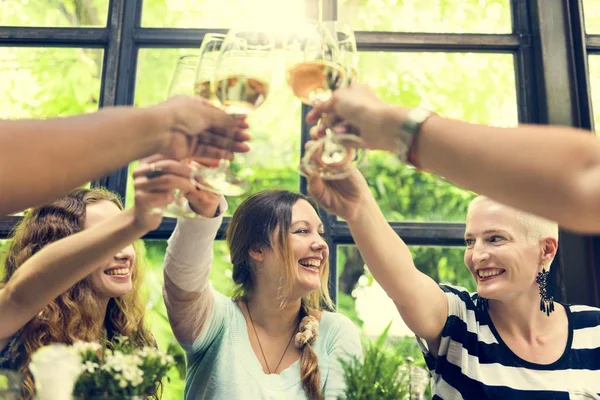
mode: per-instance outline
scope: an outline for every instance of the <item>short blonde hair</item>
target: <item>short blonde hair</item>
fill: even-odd
[[[473,199],[469,204],[467,214],[471,213],[473,209],[483,202],[490,202],[494,204],[497,204],[512,210],[516,213],[517,220],[521,223],[526,232],[528,239],[537,241],[547,237],[552,237],[558,241],[559,231],[558,225],[556,222],[525,212],[518,210],[495,201],[485,196],[481,195]]]

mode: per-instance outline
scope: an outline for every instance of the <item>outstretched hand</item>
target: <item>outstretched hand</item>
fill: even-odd
[[[371,195],[366,181],[358,169],[354,167],[347,178],[336,180],[326,180],[315,174],[311,175],[309,171],[305,170],[303,171],[307,177],[308,185],[308,191],[311,195],[325,210],[342,218],[348,221],[352,221],[358,216],[362,202],[366,200]],[[315,145],[313,141],[308,141],[307,146]]]
[[[150,109],[162,113],[167,117],[168,123],[166,127],[170,133],[170,141],[166,143],[161,153],[170,158],[180,160],[187,158],[232,159],[234,153],[249,151],[249,146],[245,143],[251,138],[247,131],[248,125],[244,116],[235,116],[229,115],[198,96],[186,96],[180,95],[169,99],[162,103],[155,106]]]
[[[184,192],[188,192],[192,190],[194,185],[190,179],[192,170],[189,166],[178,161],[167,159],[161,155],[154,155],[147,158],[140,160],[139,166],[133,171],[135,195],[135,220],[137,225],[147,231],[155,229],[159,226],[163,216],[158,212],[174,200],[174,190],[178,189]]]
[[[197,214],[207,218],[212,218],[217,215],[218,207],[221,200],[222,194],[215,190],[206,182],[202,178],[196,177],[195,180],[200,184],[195,186],[189,191],[185,193],[185,197],[189,201],[190,207]],[[193,169],[200,169],[209,167],[214,168],[219,164],[209,159],[202,159],[197,162],[192,162]]]
[[[397,148],[396,135],[400,125],[395,118],[388,118],[392,114],[396,116],[402,114],[403,110],[386,104],[366,85],[356,84],[349,87],[336,90],[329,100],[315,106],[309,113],[306,118],[307,123],[312,124],[316,123],[319,119],[324,118],[324,122],[315,129],[315,138],[325,137],[325,131],[329,126],[337,133],[350,133],[361,137],[366,148],[385,150],[394,152]],[[389,113],[393,109],[395,113]]]

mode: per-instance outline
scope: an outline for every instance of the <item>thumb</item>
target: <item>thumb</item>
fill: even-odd
[[[307,189],[309,193],[317,200],[321,201],[323,196],[325,192],[325,187],[323,179],[316,174],[307,175]]]
[[[321,118],[322,114],[327,113],[331,113],[334,111],[335,93],[334,95],[324,102],[319,104],[316,104],[311,111],[307,114],[306,118],[306,122],[310,124],[314,124]]]

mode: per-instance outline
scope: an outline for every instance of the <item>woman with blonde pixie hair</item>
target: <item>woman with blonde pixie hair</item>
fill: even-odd
[[[165,299],[174,333],[187,352],[188,372],[185,397],[189,399],[337,399],[344,389],[343,371],[339,358],[351,355],[362,356],[362,350],[357,328],[344,316],[323,310],[332,306],[327,287],[329,277],[328,248],[323,236],[323,227],[315,205],[304,195],[282,190],[271,190],[257,193],[243,202],[235,212],[227,229],[227,240],[233,266],[232,278],[237,286],[233,298],[228,298],[210,288],[208,280],[212,258],[212,244],[227,204],[215,195],[203,202],[191,202],[192,208],[210,219],[200,220],[180,220],[169,242],[165,264]]]
[[[24,375],[23,399],[35,398],[34,384],[28,365],[33,353],[42,346],[56,342],[71,344],[77,341],[110,342],[117,336],[128,336],[135,347],[155,346],[155,340],[144,324],[145,306],[140,295],[143,272],[133,242],[159,225],[162,216],[149,212],[156,207],[163,207],[171,202],[174,188],[190,191],[189,168],[176,161],[162,161],[154,163],[142,163],[134,172],[135,206],[125,211],[118,195],[103,189],[77,189],[49,204],[30,210],[16,229],[6,255],[3,277],[0,287],[0,369],[20,370]],[[163,171],[164,176],[156,177],[156,169]],[[158,393],[159,382],[155,382]]]
[[[464,263],[476,282],[477,293],[470,293],[464,288],[437,283],[415,267],[409,248],[388,224],[360,172],[354,169],[347,179],[331,182],[314,175],[308,178],[308,190],[323,207],[346,220],[355,242],[372,274],[396,305],[404,321],[417,336],[431,374],[433,399],[568,399],[577,393],[600,393],[598,353],[600,346],[600,310],[592,307],[561,304],[554,299],[548,271],[558,249],[558,229],[557,224],[482,197],[477,198],[470,205],[466,219]]]

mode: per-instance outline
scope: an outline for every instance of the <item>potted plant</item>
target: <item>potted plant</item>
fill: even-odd
[[[411,399],[421,399],[425,392],[426,382],[423,386],[423,372],[425,372],[425,380],[427,380],[427,373],[420,367],[413,364],[414,359],[410,357],[405,357],[386,343],[391,323],[390,323],[376,341],[370,342],[364,347],[364,356],[362,360],[355,356],[340,360],[344,369],[344,376],[346,385],[345,392],[338,399],[343,400],[388,400]]]

